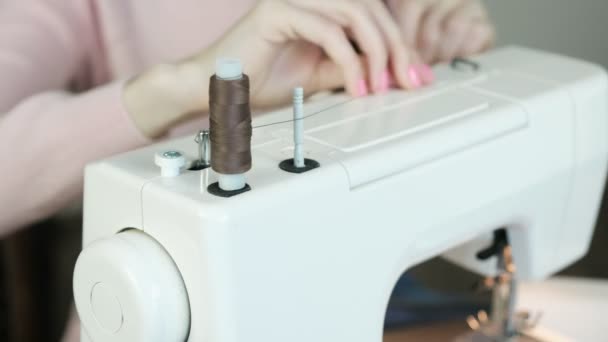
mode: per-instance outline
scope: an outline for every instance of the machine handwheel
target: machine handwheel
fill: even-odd
[[[108,238],[98,240],[85,247],[79,256],[75,266],[73,284],[76,307],[83,327],[82,331],[91,341],[144,342],[182,342],[187,340],[190,326],[190,310],[188,296],[182,277],[173,260],[164,248],[152,237],[137,229],[129,229]]]

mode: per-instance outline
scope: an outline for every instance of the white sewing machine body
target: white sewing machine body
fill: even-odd
[[[581,61],[520,48],[506,48],[473,59],[481,66],[479,70],[456,70],[447,65],[436,68],[437,84],[415,92],[394,91],[385,95],[356,99],[304,120],[306,156],[319,162],[321,167],[302,174],[292,174],[279,169],[278,164],[292,155],[291,122],[253,129],[253,166],[246,179],[252,190],[227,199],[208,194],[206,186],[217,180],[213,170],[184,171],[177,177],[162,177],[153,162],[154,153],[175,148],[195,160],[196,146],[191,137],[165,142],[102,161],[87,167],[85,187],[84,255],[101,260],[97,268],[75,279],[76,303],[93,302],[92,288],[103,282],[105,288],[101,303],[119,302],[119,306],[91,303],[92,310],[78,309],[84,324],[83,341],[128,341],[177,341],[254,342],[381,342],[386,305],[397,279],[408,268],[440,254],[465,267],[484,274],[494,271],[494,263],[475,260],[475,253],[487,245],[495,228],[507,227],[519,278],[544,278],[582,257],[587,252],[604,185],[608,154],[608,83],[603,69]],[[137,228],[158,242],[174,262],[175,273],[166,274],[156,267],[156,257],[135,249],[138,257],[120,262],[123,249],[116,249],[116,258],[103,259],[103,252],[86,252],[102,239],[110,241],[125,228]],[[335,95],[306,103],[306,115],[347,100],[347,96]],[[254,126],[292,118],[289,109],[254,120]],[[184,286],[174,293],[162,286],[170,278]],[[133,299],[133,293],[153,293]]]

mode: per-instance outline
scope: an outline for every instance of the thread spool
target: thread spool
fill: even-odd
[[[249,105],[249,77],[243,73],[240,61],[235,59],[219,59],[216,63],[216,74],[211,77],[210,88],[210,129],[211,151],[211,167],[218,175],[219,189],[228,192],[232,192],[242,190],[247,186],[245,174],[251,167],[251,137],[252,133],[251,118],[251,113]]]

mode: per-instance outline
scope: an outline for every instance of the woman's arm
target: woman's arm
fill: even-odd
[[[49,216],[79,196],[82,188],[82,172],[84,165],[93,160],[143,145],[147,141],[133,125],[122,104],[123,85],[119,82],[76,95],[64,90],[78,77],[86,77],[89,70],[88,55],[101,52],[93,50],[94,33],[87,0],[56,0],[34,1],[12,0],[0,2],[0,76],[3,80],[0,91],[0,228],[1,237],[19,228]]]

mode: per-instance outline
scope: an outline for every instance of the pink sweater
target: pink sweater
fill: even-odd
[[[83,182],[83,167],[89,162],[144,145],[150,142],[139,133],[124,110],[121,97],[124,80],[152,65],[181,58],[208,46],[252,6],[253,0],[182,0],[178,2],[165,0],[1,0],[0,5],[0,75],[3,81],[0,96],[0,237],[53,214],[80,196]]]

